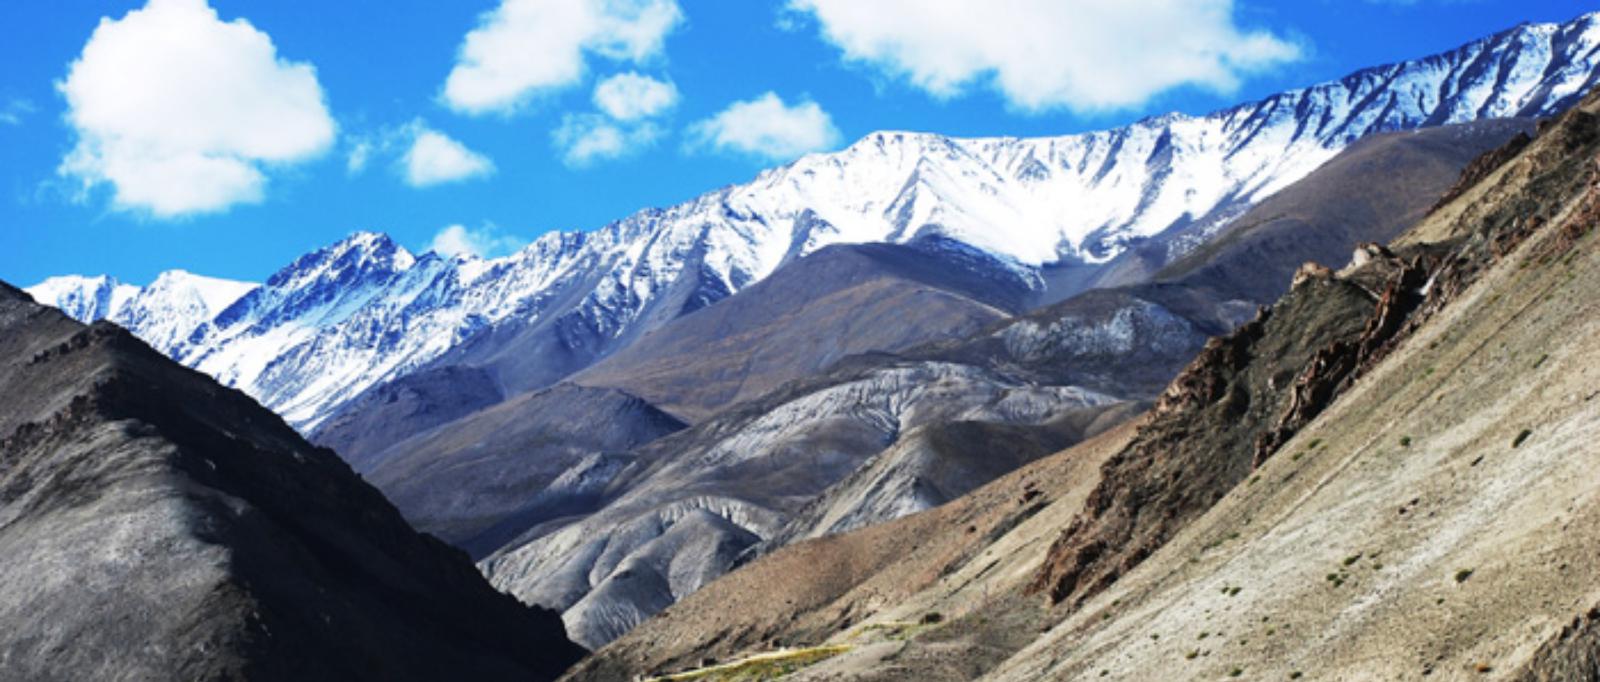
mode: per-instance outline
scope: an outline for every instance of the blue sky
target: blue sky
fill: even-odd
[[[359,229],[386,231],[413,250],[426,250],[445,227],[460,225],[438,244],[502,252],[551,229],[593,229],[642,207],[673,204],[724,184],[740,182],[805,150],[838,148],[875,129],[909,129],[960,135],[1051,135],[1108,127],[1169,110],[1198,113],[1340,76],[1357,68],[1431,54],[1524,21],[1564,21],[1593,7],[1568,1],[1144,0],[1016,3],[1012,12],[934,14],[930,0],[756,2],[740,0],[518,0],[496,17],[501,0],[340,0],[212,0],[218,21],[207,22],[203,0],[165,0],[168,22],[122,20],[146,2],[18,0],[0,5],[0,200],[0,278],[26,286],[54,273],[110,274],[138,284],[169,268],[259,281],[296,256]],[[1162,22],[1100,10],[1081,22],[1075,6],[1127,7],[1185,5],[1169,23],[1191,50],[1161,62]],[[208,56],[176,65],[142,58],[196,34],[215,38],[176,54]],[[1064,38],[1031,44],[1007,33],[1007,22]],[[178,92],[139,111],[140,92]],[[104,16],[126,30],[96,33]],[[541,16],[584,6],[589,14]],[[1055,51],[1028,63],[1038,48]]]

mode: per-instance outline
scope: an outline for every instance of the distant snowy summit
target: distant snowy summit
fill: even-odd
[[[256,288],[257,284],[195,275],[181,270],[163,272],[147,287],[125,284],[109,276],[88,277],[75,275],[51,277],[25,290],[37,300],[55,306],[71,317],[83,322],[107,319],[134,332],[153,347],[170,355],[200,326],[214,318],[235,301]]]
[[[141,296],[157,298],[156,283],[135,293],[106,278],[51,279],[29,291],[80,319],[111,318],[185,363],[243,390],[306,430],[360,392],[456,352],[467,362],[493,356],[493,343],[521,343],[552,359],[544,370],[520,365],[518,379],[500,377],[512,389],[583,366],[676,316],[733,294],[794,259],[835,243],[910,242],[933,236],[966,244],[992,256],[995,266],[1042,286],[1041,268],[1064,263],[1094,268],[1146,240],[1164,240],[1181,250],[1203,242],[1252,205],[1303,177],[1353,142],[1369,134],[1501,117],[1549,115],[1575,101],[1600,76],[1600,12],[1562,24],[1522,25],[1440,55],[1359,71],[1347,77],[1198,117],[1171,113],[1107,131],[1043,138],[953,138],[925,133],[874,132],[838,153],[814,154],[670,208],[645,210],[592,232],[548,233],[512,256],[493,260],[414,255],[381,234],[361,233],[302,257],[247,293],[248,285],[174,287],[175,302],[132,303]],[[237,300],[221,308],[199,290],[238,292]]]

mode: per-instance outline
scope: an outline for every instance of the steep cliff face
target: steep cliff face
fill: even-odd
[[[244,396],[167,359],[120,328],[105,322],[86,327],[0,283],[0,547],[0,657],[8,676],[20,679],[256,679],[260,680],[549,679],[582,654],[565,636],[555,613],[525,606],[491,589],[460,552],[412,530],[379,492],[362,482],[330,451],[311,446],[274,415]]]

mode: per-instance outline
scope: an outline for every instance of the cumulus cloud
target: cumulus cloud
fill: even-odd
[[[593,96],[594,103],[602,112],[619,121],[631,121],[655,116],[676,105],[680,96],[675,85],[633,72],[627,72],[612,76],[602,81],[596,86]]]
[[[445,227],[435,234],[427,250],[446,256],[460,256],[467,255],[485,258],[495,257],[513,252],[524,244],[523,240],[507,235],[503,235],[496,226],[489,224],[477,230],[469,229],[459,223]]]
[[[1244,75],[1299,58],[1300,51],[1296,44],[1269,32],[1242,28],[1234,18],[1233,0],[873,0],[789,0],[789,11],[816,20],[823,38],[840,49],[847,61],[868,65],[941,98],[957,96],[978,85],[994,88],[1019,110],[1038,111],[1061,108],[1082,112],[1134,107],[1165,90],[1188,84],[1227,94],[1238,87]]]
[[[502,0],[500,6],[482,17],[478,26],[466,35],[442,91],[443,102],[458,112],[473,114],[513,112],[537,94],[576,85],[584,76],[587,57],[592,54],[618,62],[643,63],[659,56],[666,36],[683,18],[676,0]]]
[[[749,155],[765,160],[779,161],[791,159],[812,151],[822,151],[839,145],[840,135],[829,116],[816,102],[804,101],[791,106],[786,104],[773,92],[768,92],[754,99],[736,102],[714,116],[694,124],[688,130],[690,148],[706,148]]]
[[[346,169],[349,175],[359,175],[375,162],[387,162],[407,185],[418,188],[490,176],[497,170],[493,161],[485,155],[470,149],[460,142],[433,128],[420,117],[402,125],[385,127],[376,132],[347,136]]]
[[[653,145],[661,136],[660,128],[648,122],[630,125],[617,123],[597,114],[568,114],[563,119],[562,125],[552,132],[552,142],[563,151],[563,160],[568,166],[577,168],[586,167],[598,161],[622,158],[639,152]]]
[[[225,210],[234,204],[261,201],[269,169],[318,157],[331,147],[336,132],[312,65],[280,59],[270,37],[242,19],[224,23],[204,0],[154,0],[117,20],[103,18],[58,88],[67,101],[66,119],[78,141],[58,168],[58,173],[81,182],[84,190],[103,184],[112,186],[114,208],[147,212],[162,218]]]
[[[411,145],[401,159],[404,180],[412,187],[425,187],[491,175],[495,169],[493,162],[485,156],[471,150],[455,140],[418,122],[413,124]]]

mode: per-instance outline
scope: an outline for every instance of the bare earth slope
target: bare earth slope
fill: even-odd
[[[118,327],[105,322],[86,327],[0,282],[0,666],[6,679],[54,680],[237,679],[268,680],[326,680],[549,679],[582,654],[565,636],[554,613],[528,607],[490,589],[461,552],[412,530],[375,489],[361,482],[333,452],[309,445],[277,417],[243,395],[162,356]]]
[[[475,558],[494,550],[519,532],[542,521],[586,512],[605,481],[597,473],[621,467],[632,449],[683,428],[685,424],[640,399],[617,390],[583,387],[563,383],[544,390],[527,393],[395,444],[373,456],[364,474],[395,503],[415,526],[469,551]]]
[[[678,318],[575,376],[575,383],[619,388],[640,396],[687,420],[699,422],[723,407],[765,395],[786,382],[817,373],[845,356],[874,351],[897,351],[913,345],[966,336],[1019,310],[1029,291],[1028,283],[983,252],[946,240],[925,240],[908,245],[880,244],[830,246],[798,260],[726,300]]]
[[[1600,566],[1592,558],[1600,515],[1594,443],[1600,441],[1600,324],[1590,292],[1600,283],[1600,255],[1593,235],[1600,218],[1600,120],[1593,99],[1554,124],[1497,170],[1475,169],[1456,196],[1395,243],[1395,254],[1367,247],[1344,273],[1305,267],[1293,291],[1260,322],[1212,345],[1171,387],[1154,413],[1136,427],[1046,460],[937,510],[774,553],[710,586],[608,646],[571,673],[572,679],[611,679],[620,673],[693,667],[702,655],[721,657],[783,644],[836,644],[849,651],[800,673],[795,679],[1209,679],[1593,679]],[[942,515],[980,501],[1048,463],[1093,458],[1092,469],[1036,495],[1049,503],[1024,522],[995,533]],[[1356,289],[1369,298],[1350,326],[1318,332],[1292,321],[1297,305]],[[801,578],[793,589],[771,578],[787,567],[835,574],[833,567],[865,566],[808,601],[799,600],[818,580]],[[894,588],[837,610],[841,596],[891,575]],[[1299,336],[1310,355],[1270,351]],[[921,546],[954,547],[942,562],[918,553]],[[1327,324],[1351,316],[1328,307]],[[935,624],[903,628],[936,612]]]

